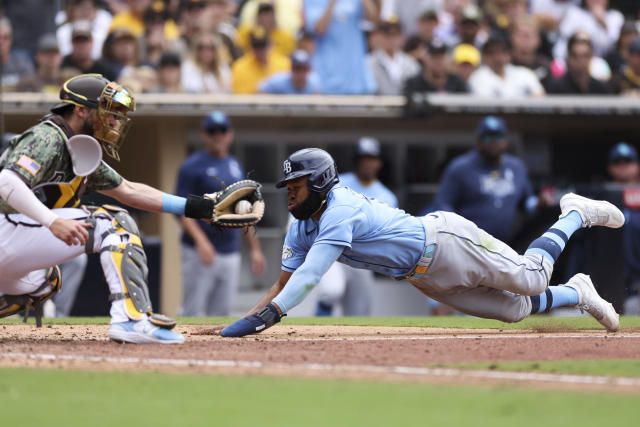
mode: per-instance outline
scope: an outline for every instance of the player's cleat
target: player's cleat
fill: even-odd
[[[577,307],[583,312],[586,311],[591,315],[609,331],[612,332],[619,330],[619,316],[612,305],[599,296],[589,276],[581,273],[573,276],[564,286],[568,286],[576,290],[579,298]]]
[[[138,321],[130,321],[115,323],[111,323],[109,331],[109,338],[114,341],[141,344],[155,343],[164,344],[176,344],[183,343],[184,339],[182,335],[166,329],[155,326],[146,319]]]
[[[612,204],[606,201],[598,200],[594,200],[572,193],[568,193],[562,197],[560,201],[561,213],[560,218],[564,217],[574,210],[580,214],[583,222],[582,227],[603,226],[613,228],[619,228],[623,226],[625,222],[625,218],[622,212]]]

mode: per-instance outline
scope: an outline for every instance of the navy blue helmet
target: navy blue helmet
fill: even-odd
[[[283,163],[283,171],[284,175],[283,179],[276,183],[276,188],[281,188],[285,186],[287,181],[299,178],[305,176],[309,176],[308,185],[310,190],[320,193],[326,191],[333,185],[339,181],[337,166],[330,154],[323,150],[318,148],[309,148],[296,151],[287,158]]]

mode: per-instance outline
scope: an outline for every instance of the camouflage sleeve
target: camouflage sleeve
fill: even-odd
[[[50,169],[54,168],[64,150],[64,140],[60,134],[43,129],[32,128],[30,131],[23,133],[15,143],[12,140],[12,145],[9,149],[8,155],[3,165],[4,168],[11,170],[18,174],[30,188],[46,180],[51,174]]]
[[[120,185],[123,180],[122,176],[107,164],[106,162],[102,161],[99,167],[89,177],[86,191],[87,193],[100,190],[107,190],[112,189]]]

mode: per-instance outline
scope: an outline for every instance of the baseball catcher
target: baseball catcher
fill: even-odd
[[[79,206],[83,194],[96,191],[134,208],[154,212],[166,212],[209,221],[217,227],[242,227],[256,224],[265,212],[259,184],[252,181],[211,195],[184,198],[168,194],[147,185],[126,180],[102,160],[103,152],[117,160],[131,120],[126,114],[135,110],[135,100],[130,90],[97,74],[84,74],[72,78],[65,82],[60,91],[60,102],[39,123],[13,138],[0,157],[0,300],[0,317],[34,309],[38,319],[42,303],[59,291],[63,282],[56,266],[84,252],[98,254],[109,289],[111,323],[108,336],[115,341],[138,343],[182,343],[183,337],[172,330],[175,320],[153,312],[147,283],[148,267],[137,224],[124,208],[113,206]],[[239,215],[229,210],[241,199],[251,202],[253,208],[250,213]]]

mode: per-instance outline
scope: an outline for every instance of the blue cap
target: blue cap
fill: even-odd
[[[637,151],[634,147],[629,144],[625,142],[619,142],[610,149],[609,156],[609,163],[614,163],[622,159],[625,159],[631,161],[638,161],[638,155]]]
[[[505,137],[507,130],[506,125],[503,119],[495,116],[487,116],[482,119],[479,123],[477,129],[477,135],[479,138],[488,137]]]
[[[216,130],[220,129],[225,131],[231,128],[231,123],[229,117],[224,112],[217,110],[213,110],[205,116],[202,122],[201,126],[203,130],[208,131]]]
[[[381,151],[380,144],[378,140],[372,137],[365,136],[359,139],[356,146],[356,157],[364,156],[379,157],[381,156]]]

